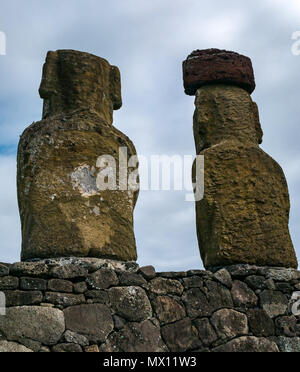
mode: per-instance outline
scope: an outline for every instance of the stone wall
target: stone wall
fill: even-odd
[[[191,270],[187,272],[176,272],[156,273],[152,266],[139,268],[136,263],[86,258],[71,258],[9,264],[0,264],[0,289],[6,296],[6,315],[0,316],[0,351],[69,352],[92,352],[96,351],[111,352],[168,352],[204,351],[221,352],[265,351],[276,352],[300,351],[300,317],[292,314],[292,294],[300,290],[300,272],[292,269],[272,268],[243,265],[237,265],[213,271]]]

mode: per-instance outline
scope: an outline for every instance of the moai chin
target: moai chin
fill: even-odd
[[[127,185],[128,176],[127,160],[136,158],[136,150],[129,138],[112,126],[113,112],[122,106],[120,75],[118,68],[109,64],[105,59],[86,53],[70,50],[60,50],[47,53],[39,94],[44,100],[43,119],[29,126],[21,136],[18,151],[18,197],[22,228],[22,260],[73,256],[109,258],[127,261],[137,259],[133,223],[133,212],[138,196],[138,183]],[[112,190],[113,182],[106,188],[105,183],[109,179],[114,180],[117,187]],[[107,168],[113,158],[116,162],[116,168]],[[105,171],[104,176],[99,178],[100,173]],[[120,176],[122,170],[122,183]]]
[[[287,183],[281,167],[259,147],[263,133],[260,125],[257,105],[252,100],[250,95],[255,88],[251,59],[233,52],[215,49],[194,51],[183,63],[183,75],[185,92],[189,95],[195,95],[195,109],[193,123],[196,151],[197,155],[204,155],[205,168],[204,175],[204,198],[196,203],[196,214],[197,234],[201,256],[206,268],[242,263],[264,266],[280,266],[297,268],[297,260],[288,228],[290,204]],[[193,181],[197,182],[195,173],[193,170]]]

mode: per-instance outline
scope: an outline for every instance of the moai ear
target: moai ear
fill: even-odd
[[[111,66],[110,73],[110,95],[113,105],[113,109],[116,110],[120,109],[122,105],[121,88],[121,80],[119,68],[115,66]]]
[[[262,143],[263,131],[260,122],[258,106],[257,106],[256,102],[252,102],[253,110],[254,119],[255,123],[255,128],[257,136],[258,144],[260,144]]]

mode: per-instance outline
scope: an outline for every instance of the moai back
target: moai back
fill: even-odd
[[[71,256],[111,258],[122,260],[137,260],[133,225],[133,212],[138,195],[138,189],[133,187],[112,190],[99,186],[99,173],[107,165],[101,157],[105,156],[109,159],[115,159],[118,168],[121,146],[125,151],[126,161],[132,156],[136,155],[135,147],[128,137],[112,126],[114,108],[118,109],[122,106],[120,76],[118,68],[109,64],[106,60],[90,54],[69,50],[61,50],[48,53],[44,67],[42,80],[39,92],[44,101],[43,120],[34,123],[24,131],[21,137],[18,150],[18,197],[22,228],[22,260],[40,258]],[[117,167],[113,175],[119,185],[119,171]]]
[[[297,260],[288,228],[290,204],[287,183],[281,167],[258,146],[263,141],[257,106],[250,96],[255,87],[254,76],[250,59],[235,53],[213,49],[193,52],[183,64],[185,90],[188,95],[195,95],[194,133],[197,155],[204,155],[205,168],[204,177],[204,198],[196,202],[196,214],[197,232],[200,251],[205,267],[209,268],[240,263],[273,266],[297,267]],[[192,179],[197,182],[195,172]]]

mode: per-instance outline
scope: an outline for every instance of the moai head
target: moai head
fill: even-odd
[[[194,127],[197,153],[224,140],[239,140],[243,142],[261,143],[263,134],[260,125],[258,111],[256,103],[252,101],[250,94],[255,88],[254,77],[251,60],[247,57],[231,52],[215,49],[209,49],[207,50],[198,50],[189,55],[187,59],[183,63],[183,73],[185,93],[189,95],[196,95],[195,105],[196,109],[194,114],[197,127]]]
[[[111,124],[112,122],[113,110],[117,110],[122,106],[120,74],[119,69],[115,66],[111,66],[105,59],[86,53],[70,50],[59,50],[55,52],[50,51],[47,55],[46,61],[43,68],[43,74],[39,92],[42,99],[44,99],[43,115],[43,119],[53,115],[69,112],[80,109],[90,109],[95,111],[102,116],[104,120]]]

